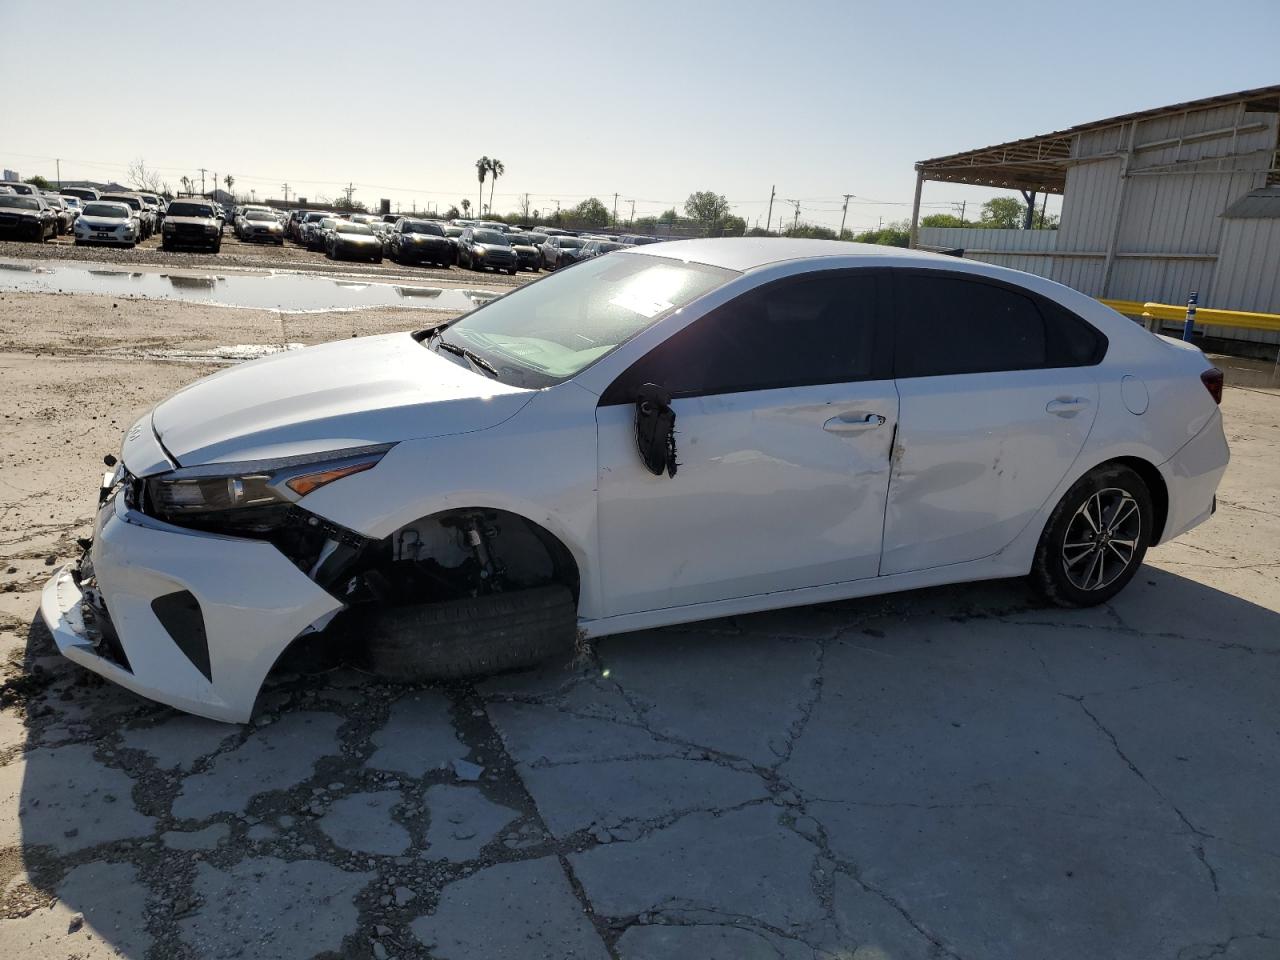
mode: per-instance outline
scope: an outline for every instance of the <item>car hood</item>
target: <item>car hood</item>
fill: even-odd
[[[379,242],[379,238],[374,235],[342,233],[335,233],[338,240],[345,243],[366,244],[370,244]]]
[[[191,224],[209,226],[216,226],[217,220],[214,218],[168,215],[165,221],[175,224]]]
[[[496,425],[516,414],[537,392],[504,385],[430,350],[406,333],[346,340],[273,355],[233,367],[192,384],[156,406],[151,424],[166,452],[182,466],[294,456],[369,445],[479,431]],[[124,462],[135,474],[144,466],[130,463],[127,443]]]
[[[93,216],[86,216],[82,215],[80,218],[80,223],[91,229],[113,230],[118,227],[128,225],[132,218],[105,218]]]

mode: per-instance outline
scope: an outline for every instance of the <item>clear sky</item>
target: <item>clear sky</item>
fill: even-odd
[[[847,222],[856,230],[909,215],[914,161],[1172,102],[1280,82],[1280,0],[1001,2],[937,0],[885,3],[821,0],[634,0],[557,3],[220,0],[214,3],[58,0],[0,0],[6,35],[0,78],[0,163],[27,175],[54,176],[58,156],[64,178],[121,179],[130,160],[142,158],[176,188],[181,177],[232,173],[236,190],[279,197],[287,181],[293,194],[331,199],[350,181],[358,200],[442,209],[478,193],[473,161],[484,154],[505,162],[493,205],[506,213],[526,191],[534,208],[551,209],[594,195],[623,214],[655,214],[703,188],[724,194],[747,222],[764,224],[772,184],[778,188],[773,220],[794,215],[784,199],[800,199],[802,220],[837,226],[842,194],[854,194]],[[927,213],[967,200],[970,215],[992,191],[933,183],[924,189]]]

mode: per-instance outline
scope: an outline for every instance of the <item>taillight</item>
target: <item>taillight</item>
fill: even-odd
[[[1200,379],[1217,404],[1221,404],[1224,381],[1223,371],[1215,367],[1211,367],[1201,373]]]

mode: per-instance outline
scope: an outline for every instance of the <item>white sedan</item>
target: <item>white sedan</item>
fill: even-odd
[[[132,248],[140,239],[138,223],[132,210],[124,203],[101,201],[88,201],[75,221],[73,227],[75,245],[114,244]]]
[[[92,545],[80,562],[59,571],[44,589],[42,612],[63,654],[143,695],[212,718],[246,721],[265,675],[290,643],[338,628],[380,668],[402,676],[456,676],[519,665],[587,638],[707,618],[979,579],[1028,576],[1049,600],[1072,607],[1103,603],[1130,582],[1150,545],[1170,540],[1210,517],[1229,455],[1218,405],[1223,379],[1195,347],[1153,335],[1090,298],[1050,281],[972,261],[852,243],[771,239],[680,241],[621,251],[561,270],[436,329],[326,344],[233,367],[178,392],[132,426],[105,482]]]

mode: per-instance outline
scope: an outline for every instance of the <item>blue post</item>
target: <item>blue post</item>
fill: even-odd
[[[1185,341],[1191,341],[1193,332],[1197,307],[1198,295],[1198,291],[1192,291],[1187,302],[1187,308],[1182,339]]]

